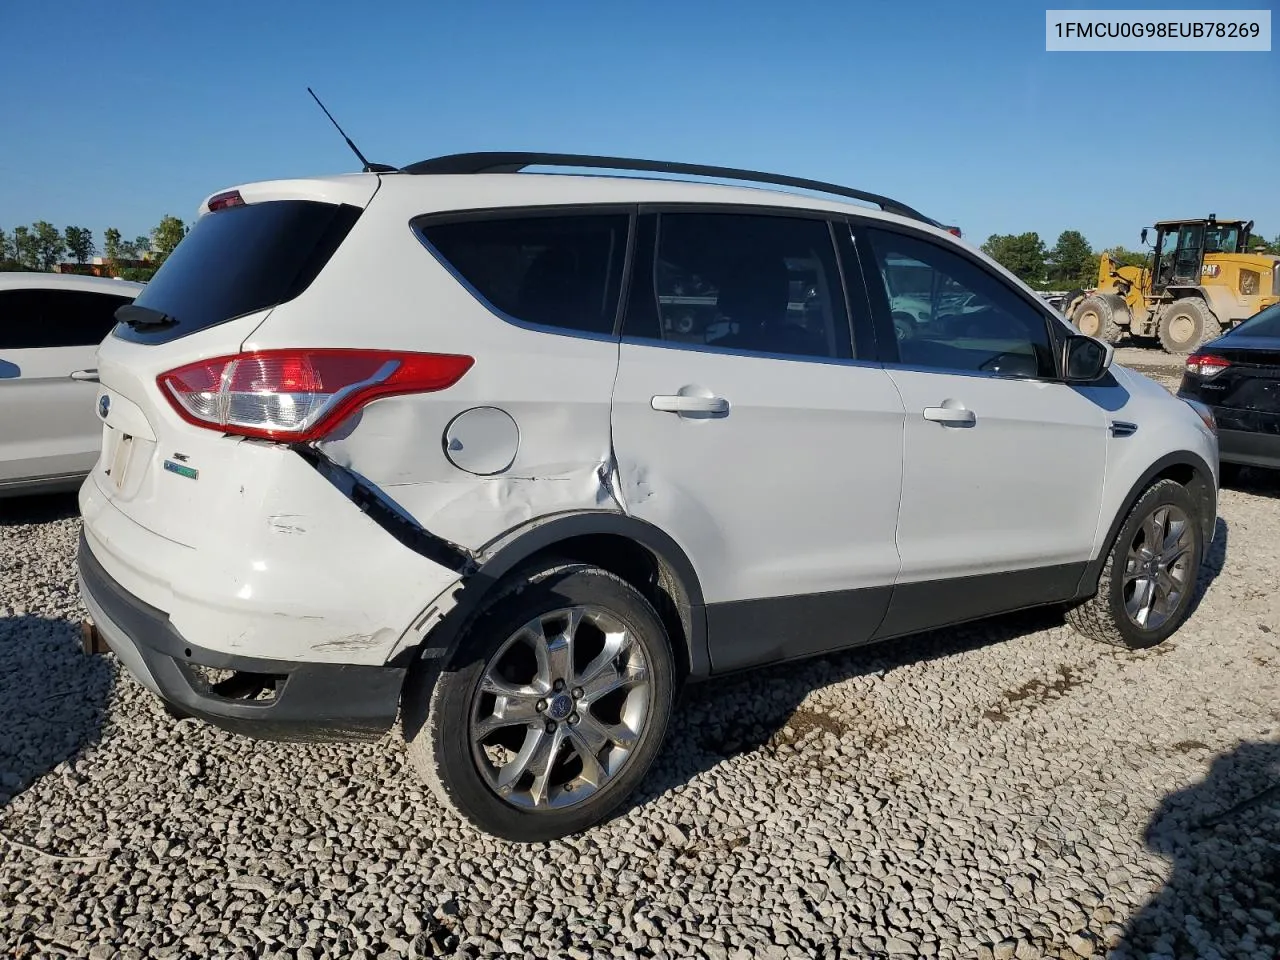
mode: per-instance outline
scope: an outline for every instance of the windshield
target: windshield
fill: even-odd
[[[173,323],[150,326],[117,325],[113,335],[136,342],[149,343],[168,342],[231,319],[271,307],[300,295],[324,266],[360,214],[360,208],[313,201],[289,200],[257,203],[223,209],[200,218],[136,299],[135,304],[171,318]]]

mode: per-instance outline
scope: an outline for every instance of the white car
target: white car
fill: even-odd
[[[0,274],[0,497],[78,489],[98,458],[102,427],[94,409],[97,391],[94,353],[115,324],[114,310],[136,298],[143,284],[90,276],[16,272]]]
[[[248,184],[210,197],[191,231],[100,348],[103,456],[83,488],[82,592],[100,635],[141,682],[176,710],[261,737],[381,736],[400,715],[412,761],[446,803],[483,830],[523,842],[567,835],[608,817],[642,779],[661,745],[678,686],[687,681],[890,639],[1033,605],[1060,604],[1085,635],[1137,648],[1163,641],[1187,616],[1203,551],[1215,528],[1218,455],[1212,415],[1112,362],[1110,346],[1078,334],[1010,273],[908,207],[861,191],[819,183],[833,201],[768,188],[812,183],[745,171],[564,155],[470,154],[355,175]],[[910,257],[996,306],[968,316],[981,335],[896,337],[879,264]],[[663,314],[683,276],[703,278],[734,331],[705,344],[673,337]],[[630,177],[518,173],[530,164],[735,176],[758,187]],[[814,288],[802,311],[787,311],[794,269]]]

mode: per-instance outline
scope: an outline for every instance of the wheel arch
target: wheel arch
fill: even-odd
[[[1217,519],[1217,486],[1214,472],[1207,462],[1197,454],[1190,451],[1175,451],[1160,458],[1150,465],[1128,491],[1120,507],[1110,524],[1098,555],[1091,560],[1083,573],[1076,592],[1077,599],[1087,598],[1096,592],[1099,578],[1109,552],[1121,527],[1138,500],[1152,485],[1161,480],[1172,479],[1186,488],[1200,508],[1200,516],[1203,536],[1206,544],[1213,538]]]
[[[542,518],[509,531],[491,545],[476,571],[464,577],[454,595],[455,605],[430,631],[422,642],[407,651],[412,656],[446,663],[462,639],[471,620],[513,575],[556,562],[592,563],[620,577],[641,591],[654,605],[672,641],[673,656],[683,678],[700,679],[710,674],[704,599],[699,579],[686,553],[668,534],[650,523],[615,512],[583,511]]]
[[[1165,290],[1174,295],[1175,299],[1165,309],[1176,304],[1180,300],[1194,298],[1202,300],[1215,321],[1220,325],[1233,319],[1232,314],[1240,309],[1228,287],[1222,286],[1190,285],[1169,285]]]

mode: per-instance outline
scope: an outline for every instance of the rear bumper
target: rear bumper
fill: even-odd
[[[1256,432],[1225,429],[1219,429],[1219,453],[1221,461],[1236,464],[1280,469],[1280,432]]]
[[[397,715],[400,693],[407,670],[401,667],[271,660],[223,653],[195,646],[177,632],[166,613],[129,594],[98,562],[82,533],[79,546],[78,563],[81,594],[103,639],[134,676],[160,698],[183,711],[231,731],[263,739],[296,740],[376,739],[389,729]],[[264,686],[267,694],[249,699],[246,692]],[[233,672],[226,681],[208,671]]]

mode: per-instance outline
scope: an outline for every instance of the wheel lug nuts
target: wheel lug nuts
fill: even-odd
[[[571,725],[579,723],[579,716],[577,713],[573,713],[568,717],[568,721]]]
[[[555,732],[556,726],[555,721],[547,721],[545,725],[545,731],[550,734]]]
[[[572,696],[576,699],[581,699],[584,693],[583,688],[579,687],[575,687],[572,692]]]
[[[554,690],[558,692],[563,690],[565,686],[565,682],[562,680],[556,680],[553,686]]]
[[[547,709],[547,704],[546,700],[539,700],[536,705],[536,710],[541,713]]]

